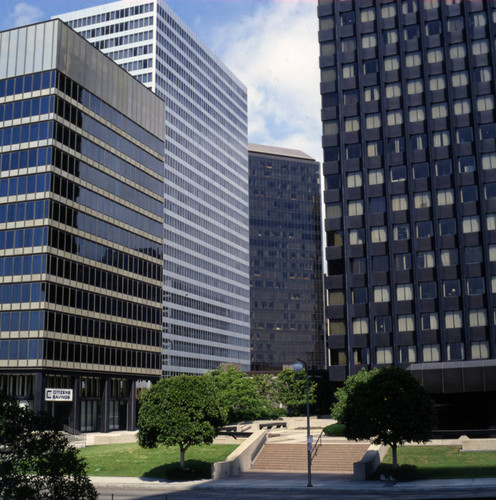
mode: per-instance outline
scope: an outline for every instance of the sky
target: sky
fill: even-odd
[[[166,0],[169,5],[246,86],[248,90],[249,142],[303,150],[318,161],[322,160],[318,56],[318,33],[317,0]],[[13,0],[0,0],[0,30],[7,29],[48,19],[54,15],[111,2],[100,0],[30,0],[20,2]]]

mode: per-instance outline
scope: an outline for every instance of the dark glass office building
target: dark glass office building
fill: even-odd
[[[325,222],[327,273],[325,285],[331,380],[339,381],[362,368],[394,364],[404,366],[414,373],[439,402],[441,422],[448,426],[481,427],[496,425],[496,324],[496,182],[495,63],[496,5],[489,1],[421,0],[369,0],[343,1],[319,0],[319,23],[326,218]]]
[[[23,405],[51,412],[72,430],[99,431],[134,428],[136,412],[136,380],[158,379],[161,373],[161,357],[164,122],[163,101],[60,21],[56,20],[0,33],[0,388],[16,396]]]
[[[253,371],[275,371],[291,365],[299,358],[305,361],[311,370],[325,370],[321,229],[320,164],[301,151],[282,148],[249,144],[250,228],[251,366]]]

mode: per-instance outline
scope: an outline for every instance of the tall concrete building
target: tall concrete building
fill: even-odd
[[[329,271],[325,281],[330,355],[329,377],[337,382],[360,369],[393,364],[408,367],[440,404],[441,421],[450,426],[479,427],[496,426],[496,128],[494,106],[496,12],[492,1],[426,0],[337,1],[319,0],[320,48],[326,220],[326,257]]]
[[[248,170],[247,147],[247,103],[246,88],[212,53],[162,0],[127,0],[60,15],[61,19],[165,100],[165,158],[163,374],[200,373],[218,367],[220,363],[234,363],[246,371],[250,365],[249,288]]]
[[[277,147],[249,144],[250,224],[251,324],[251,370],[256,371],[280,370],[293,364],[297,358],[304,360],[312,371],[325,369],[325,344],[324,333],[321,231],[321,203],[320,164],[301,151]]]
[[[60,21],[56,20],[0,33],[0,330],[0,390],[5,390],[33,409],[50,411],[62,422],[77,431],[99,431],[134,428],[136,420],[136,381],[159,379],[161,372],[163,177],[164,123],[163,101]]]

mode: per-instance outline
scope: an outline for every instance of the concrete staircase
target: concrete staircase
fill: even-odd
[[[267,443],[257,457],[252,467],[251,472],[288,472],[301,473],[307,471],[307,449],[306,444]],[[347,443],[325,444],[321,445],[312,461],[312,472],[316,473],[339,474],[353,474],[353,463],[359,461],[363,456],[369,447],[369,443]]]

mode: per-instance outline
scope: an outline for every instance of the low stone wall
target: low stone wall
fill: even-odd
[[[359,481],[363,481],[370,478],[378,468],[389,449],[389,446],[379,445],[370,445],[363,458],[358,462],[354,462],[354,470],[353,479]]]
[[[488,451],[496,451],[496,438],[476,439],[472,439],[466,438],[462,440],[462,444],[461,451],[465,452]]]
[[[212,464],[212,479],[220,479],[235,475],[238,475],[251,469],[253,461],[266,443],[268,431],[264,430],[255,431],[255,432],[230,454],[225,461],[219,462]]]

